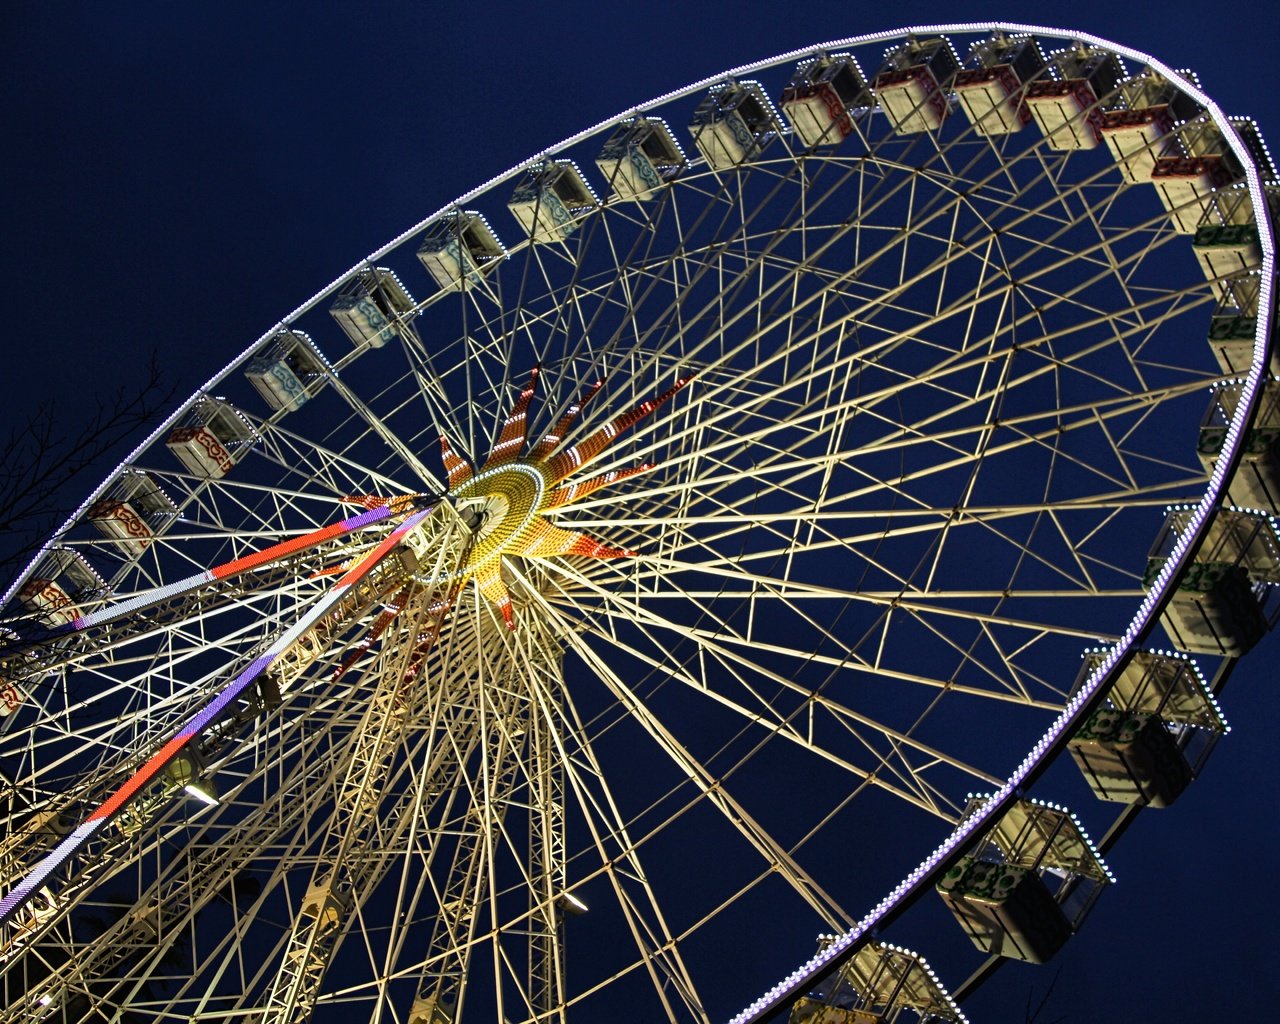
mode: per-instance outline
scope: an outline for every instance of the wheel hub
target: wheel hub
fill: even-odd
[[[497,469],[484,472],[454,489],[451,494],[456,500],[481,499],[480,520],[474,532],[474,542],[468,565],[472,571],[507,552],[518,554],[521,541],[525,539],[541,510],[547,490],[546,480],[538,469],[523,463],[516,463]]]
[[[581,471],[604,453],[621,433],[650,415],[685,386],[691,378],[682,378],[657,398],[645,401],[569,446],[563,443],[584,405],[604,384],[598,382],[562,416],[551,433],[529,446],[527,415],[539,373],[536,367],[505,420],[489,455],[477,474],[446,437],[441,437],[442,456],[449,484],[449,495],[456,503],[481,501],[472,547],[461,569],[463,577],[473,577],[481,593],[499,609],[508,628],[516,628],[510,597],[502,577],[502,556],[545,558],[566,555],[602,559],[633,557],[637,552],[610,547],[586,534],[561,527],[548,520],[546,513],[574,503],[597,489],[653,468],[649,463],[584,479]]]

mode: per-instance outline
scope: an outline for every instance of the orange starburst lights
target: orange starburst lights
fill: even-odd
[[[666,403],[693,378],[684,377],[655,399],[645,401],[569,446],[563,446],[584,406],[602,389],[603,381],[593,384],[579,401],[572,404],[551,431],[522,453],[528,444],[528,411],[540,372],[535,366],[528,384],[520,393],[484,463],[477,473],[446,437],[440,439],[450,496],[455,500],[480,499],[482,515],[462,574],[474,578],[481,593],[498,608],[509,628],[515,629],[511,600],[501,574],[503,556],[538,558],[566,555],[605,559],[635,556],[636,552],[610,547],[584,533],[555,526],[544,517],[548,511],[569,505],[602,487],[653,468],[649,463],[572,482],[568,479],[595,461],[617,437]]]

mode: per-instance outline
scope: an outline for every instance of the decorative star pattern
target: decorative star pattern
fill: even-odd
[[[545,513],[571,504],[606,486],[654,468],[648,463],[587,478],[571,479],[598,459],[620,435],[658,409],[689,383],[693,376],[682,377],[658,397],[643,402],[570,445],[565,444],[586,404],[603,388],[603,380],[593,383],[579,400],[571,404],[551,430],[531,446],[528,439],[528,411],[535,393],[540,370],[536,366],[507,416],[488,455],[477,473],[446,436],[439,439],[451,498],[460,503],[479,499],[481,517],[463,573],[476,581],[480,593],[498,609],[510,630],[516,628],[511,599],[502,577],[503,557],[545,558],[567,556],[606,559],[636,556],[635,551],[612,547],[580,531],[569,530],[549,522]]]
[[[576,402],[572,402],[550,431],[531,445],[528,438],[528,416],[540,372],[535,366],[478,472],[447,436],[440,436],[441,453],[450,499],[478,516],[468,556],[454,579],[458,584],[474,578],[480,593],[498,609],[509,629],[517,628],[511,599],[502,577],[503,557],[546,558],[562,555],[601,559],[634,557],[637,552],[608,545],[584,533],[560,527],[547,520],[546,513],[572,504],[601,488],[655,468],[649,463],[579,479],[571,479],[598,459],[619,436],[661,407],[692,380],[692,375],[680,378],[658,397],[643,402],[570,445],[565,444],[585,406],[604,388],[604,380],[594,382]],[[340,675],[377,640],[405,604],[407,588],[390,601],[356,651],[340,666]],[[371,495],[347,495],[343,501],[370,509],[389,504],[395,513],[408,512],[430,496],[414,494],[388,498]],[[344,571],[351,559],[316,573],[323,576]]]

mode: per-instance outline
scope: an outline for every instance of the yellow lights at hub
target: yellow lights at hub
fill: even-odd
[[[561,555],[608,559],[634,556],[637,552],[609,546],[581,532],[558,527],[544,517],[548,511],[571,504],[601,487],[654,468],[646,464],[568,483],[566,479],[598,458],[620,434],[656,410],[686,385],[691,378],[682,378],[656,399],[647,400],[566,448],[563,444],[583,407],[601,390],[602,382],[594,383],[580,400],[572,405],[551,431],[522,456],[527,446],[527,415],[540,371],[534,368],[527,386],[522,390],[478,474],[446,437],[441,436],[441,451],[451,495],[458,502],[479,500],[481,517],[463,573],[474,578],[481,593],[498,608],[509,628],[516,628],[511,600],[501,574],[502,556],[544,558]]]

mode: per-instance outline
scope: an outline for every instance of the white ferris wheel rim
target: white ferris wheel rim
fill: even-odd
[[[1012,797],[1025,780],[1060,747],[1059,740],[1077,723],[1123,657],[1154,627],[1182,569],[1220,500],[1242,439],[1240,425],[1251,415],[1266,372],[1266,342],[1271,332],[1271,294],[1275,247],[1270,222],[1260,217],[1258,226],[1263,257],[1259,310],[1254,353],[1236,420],[1230,425],[1223,453],[1185,532],[1119,640],[1083,689],[1067,702],[1065,708],[990,802],[987,813],[969,818],[848,932],[733,1018],[735,1024],[758,1018],[801,990],[808,981],[873,930],[905,900],[929,884],[945,861]],[[897,40],[911,35],[1000,31],[1079,40],[1149,66],[1200,102],[1243,163],[1255,209],[1266,209],[1263,188],[1257,170],[1223,111],[1191,82],[1152,56],[1092,35],[1042,26],[985,22],[918,26],[839,39],[734,68],[662,95],[593,126],[497,175],[410,227],[303,302],[212,377],[155,430],[82,504],[13,584],[4,599],[7,603],[55,541],[83,518],[84,512],[139,455],[162,438],[201,396],[209,393],[257,352],[279,329],[286,328],[335,292],[355,274],[378,261],[445,216],[527,171],[532,166],[612,128],[621,120],[688,97],[726,79],[749,74],[834,49]]]

